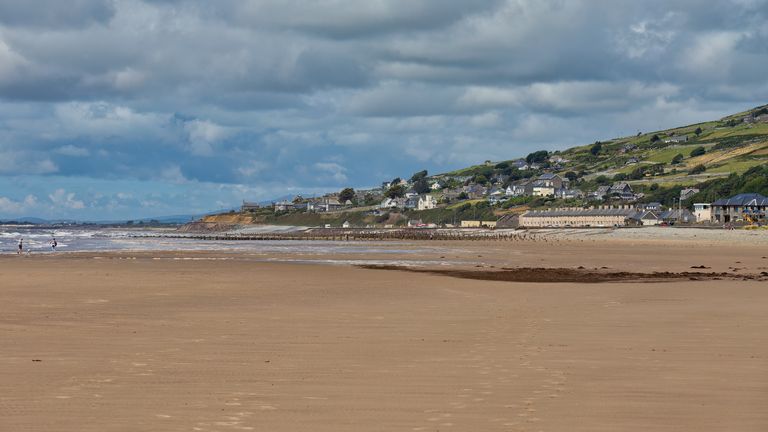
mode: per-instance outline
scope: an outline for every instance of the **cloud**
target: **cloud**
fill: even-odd
[[[313,165],[314,169],[319,173],[321,178],[329,178],[335,182],[340,183],[346,182],[348,178],[346,174],[347,169],[337,163],[329,162],[318,162]]]
[[[78,27],[98,23],[105,23],[116,13],[112,2],[100,0],[76,0],[63,2],[56,0],[37,0],[33,2],[25,0],[3,0],[0,4],[0,23],[11,26],[29,26],[41,28],[61,28]]]
[[[76,195],[72,192],[68,192],[64,189],[56,189],[53,193],[49,194],[48,197],[52,203],[54,207],[61,207],[65,209],[69,209],[78,210],[85,208],[85,203],[81,200],[76,199]]]
[[[32,195],[28,195],[21,201],[15,201],[6,197],[0,196],[0,214],[19,215],[25,212],[30,211],[36,207],[38,203],[37,198]]]

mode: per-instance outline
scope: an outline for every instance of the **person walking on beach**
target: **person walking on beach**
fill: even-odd
[[[20,255],[22,254],[23,250],[23,239],[22,237],[19,241],[18,246],[18,250],[17,254]]]
[[[54,236],[50,243],[53,252],[57,251],[56,250],[57,244],[57,242]]]

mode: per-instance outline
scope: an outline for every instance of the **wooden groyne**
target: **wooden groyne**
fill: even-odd
[[[423,241],[465,241],[469,240],[500,241],[533,241],[538,240],[540,236],[529,231],[523,230],[449,229],[359,229],[320,228],[299,231],[258,233],[225,232],[183,233],[176,234],[168,233],[151,237],[209,240],[224,241],[385,241],[400,240]]]

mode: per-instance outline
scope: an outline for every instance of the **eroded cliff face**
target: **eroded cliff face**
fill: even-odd
[[[222,214],[206,216],[200,220],[183,225],[178,231],[190,233],[221,232],[235,229],[244,225],[252,225],[257,223],[252,216],[238,213],[233,214]]]

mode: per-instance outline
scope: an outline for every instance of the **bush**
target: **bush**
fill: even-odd
[[[675,165],[679,164],[683,161],[684,157],[682,154],[678,154],[672,159],[671,164]]]
[[[700,156],[706,154],[706,150],[705,148],[700,146],[691,151],[690,156],[691,157],[695,157]]]
[[[690,175],[693,175],[702,173],[706,171],[706,167],[705,166],[700,164],[692,168],[689,172]]]

